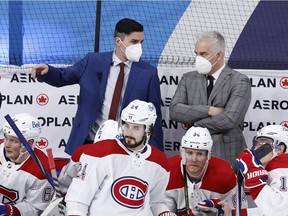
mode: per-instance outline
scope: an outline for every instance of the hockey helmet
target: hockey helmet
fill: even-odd
[[[187,148],[201,150],[208,150],[209,153],[211,153],[212,147],[213,145],[213,141],[211,137],[210,133],[207,128],[198,127],[194,127],[194,126],[187,130],[187,131],[181,140],[181,147],[183,148]]]
[[[120,134],[118,122],[114,120],[108,119],[110,120],[106,120],[99,128],[96,133],[94,141],[95,142],[107,139],[114,139]]]
[[[149,140],[151,135],[151,129],[154,125],[157,117],[155,106],[150,102],[147,102],[139,100],[135,100],[131,102],[130,102],[128,106],[122,110],[121,116],[121,120],[125,122],[137,124],[145,125],[146,138],[146,142],[147,144]]]
[[[27,113],[23,113],[15,115],[12,118],[18,128],[26,140],[28,141],[32,139],[34,140],[34,143],[38,141],[41,131],[41,126],[39,120]],[[9,123],[6,121],[3,127],[3,133],[7,135],[11,135],[12,136],[17,137],[16,133],[14,131],[11,127]]]
[[[121,116],[121,120],[127,122],[131,123],[138,124],[146,125],[146,128],[150,128],[149,127],[154,125],[157,117],[156,110],[153,104],[152,103],[138,100],[133,100],[135,101],[130,102],[128,106],[122,110]]]
[[[273,146],[277,148],[277,146],[278,146],[282,143],[286,145],[287,148],[288,146],[288,128],[285,127],[281,125],[269,125],[262,128],[258,131],[256,136],[255,138],[257,141],[257,138],[265,137],[269,138],[273,140]]]

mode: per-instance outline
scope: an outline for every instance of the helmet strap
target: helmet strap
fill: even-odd
[[[27,155],[28,151],[23,144],[21,144],[21,148],[18,156],[16,160],[12,161],[15,163],[21,163],[28,158]],[[24,150],[24,151],[21,150],[25,149]]]

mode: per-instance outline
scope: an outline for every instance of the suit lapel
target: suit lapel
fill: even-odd
[[[137,67],[137,64],[140,64],[138,63],[132,63],[130,72],[127,83],[123,99],[122,104],[122,110],[127,104],[128,99],[131,93],[133,93],[133,89],[137,79],[139,75],[139,70],[140,72],[141,68]]]
[[[206,104],[207,102],[207,84],[205,75],[200,74],[199,75],[197,71],[197,82],[201,83],[200,84],[200,88],[202,89],[198,89],[201,91],[199,91],[201,100],[202,100],[202,104]]]
[[[100,101],[103,102],[104,100],[105,93],[107,84],[108,77],[110,72],[110,69],[112,61],[112,54],[114,53],[110,52],[108,53],[106,53],[108,54],[104,56],[104,61],[102,65],[103,69],[102,69],[103,71],[102,80],[100,84]]]
[[[218,93],[222,88],[223,85],[225,85],[225,83],[228,79],[232,71],[230,71],[232,70],[226,67],[228,66],[225,66],[216,82],[212,90],[210,97],[208,101],[208,103],[212,103],[211,102],[213,99]]]

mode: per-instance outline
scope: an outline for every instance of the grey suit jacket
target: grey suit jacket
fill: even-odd
[[[171,120],[201,127],[206,127],[212,135],[213,143],[212,155],[218,157],[222,158],[230,162],[233,167],[234,167],[236,156],[247,146],[242,132],[244,119],[251,100],[251,85],[248,77],[230,68],[226,65],[216,82],[209,98],[207,98],[207,85],[205,75],[202,75],[195,71],[184,74],[172,99],[170,107],[169,106]],[[220,107],[224,108],[224,112],[214,116],[209,116],[208,114],[209,106]]]

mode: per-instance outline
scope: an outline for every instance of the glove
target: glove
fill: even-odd
[[[197,208],[198,212],[199,210],[204,211],[212,211],[210,210],[214,211],[210,208],[214,208],[218,210],[217,213],[218,216],[220,216],[224,215],[224,210],[223,210],[221,205],[218,204],[221,200],[217,198],[210,198],[212,199],[203,200],[203,201],[198,203],[196,208]]]
[[[178,210],[178,216],[186,216],[187,214],[186,209],[180,209],[182,210]],[[195,216],[192,211],[193,210],[189,209],[188,214],[190,216]]]
[[[21,216],[21,215],[18,209],[12,205],[6,204],[0,204],[0,215],[3,216],[1,215],[6,216]]]
[[[81,168],[81,162],[75,162],[71,160],[70,161],[67,165],[63,167],[60,173],[58,180],[59,180],[59,184],[61,191],[65,194],[66,194],[69,187],[74,177],[76,177],[78,173]]]
[[[163,212],[160,214],[158,215],[161,216],[177,216],[175,213],[167,211]]]
[[[261,186],[266,184],[268,176],[267,172],[260,161],[256,156],[254,151],[249,149],[245,149],[237,158],[236,160],[236,164],[239,168],[241,172],[244,177],[244,184],[246,188],[253,188]]]

